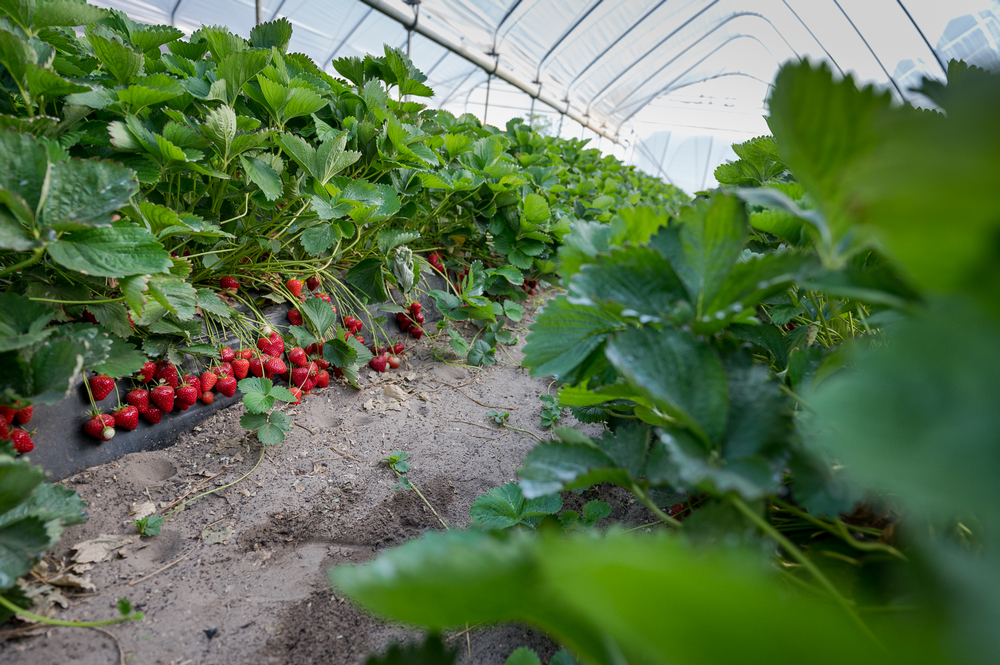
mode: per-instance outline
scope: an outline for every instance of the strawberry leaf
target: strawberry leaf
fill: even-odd
[[[470,509],[470,517],[473,523],[485,529],[502,530],[521,524],[534,528],[536,522],[528,519],[557,513],[562,505],[562,498],[557,494],[549,494],[529,500],[524,497],[517,483],[508,483],[503,486],[491,489],[488,493],[475,499]]]

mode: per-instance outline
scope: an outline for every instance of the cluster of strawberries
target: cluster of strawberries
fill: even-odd
[[[535,295],[537,286],[539,280],[534,279],[532,280],[526,280],[521,284],[522,289],[527,295],[531,296]]]
[[[22,427],[31,421],[33,414],[33,407],[29,406],[15,407],[0,406],[0,440],[12,442],[16,451],[23,454],[30,452],[35,448],[31,436],[34,432],[27,431]],[[12,427],[15,422],[21,427]]]
[[[370,349],[374,357],[369,362],[369,366],[374,370],[378,372],[384,372],[388,369],[398,369],[401,364],[400,356],[405,348],[404,342],[398,342],[391,346],[387,346],[377,347],[373,345]]]
[[[412,335],[418,340],[423,336],[424,332],[422,325],[426,319],[421,311],[421,304],[415,300],[409,307],[409,313],[405,312],[397,312],[396,317],[401,330]]]

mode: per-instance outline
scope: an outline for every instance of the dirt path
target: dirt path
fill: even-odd
[[[520,460],[536,442],[532,436],[501,429],[486,419],[488,407],[510,411],[510,424],[541,435],[539,395],[546,391],[548,381],[532,379],[498,350],[502,364],[480,370],[448,365],[433,359],[427,339],[410,351],[401,370],[381,375],[365,372],[361,392],[338,385],[307,397],[303,404],[286,409],[296,423],[285,443],[268,449],[259,467],[244,482],[197,500],[165,523],[159,536],[125,544],[86,572],[96,589],[88,594],[64,593],[70,607],[56,614],[61,619],[96,620],[113,616],[116,597],[127,596],[146,619],[109,627],[133,665],[197,665],[243,663],[355,663],[414,632],[378,621],[333,594],[325,578],[330,565],[368,560],[379,550],[441,526],[413,491],[394,491],[395,477],[379,460],[393,450],[408,451],[413,469],[408,475],[450,526],[465,527],[471,502],[491,488],[515,479]],[[67,481],[89,502],[90,521],[69,529],[53,553],[53,568],[71,559],[70,545],[103,535],[135,536],[130,506],[152,501],[158,509],[197,487],[192,494],[230,483],[247,473],[259,459],[260,445],[239,426],[242,405],[217,414],[164,450],[129,455],[116,462],[89,469]],[[101,665],[120,662],[115,642],[106,635],[85,629],[47,628],[0,638],[0,660],[7,665],[58,663]],[[544,637],[520,626],[481,628],[455,638],[467,663],[501,663],[518,646],[534,646],[544,657],[554,650]],[[639,517],[641,509],[625,504],[612,517]],[[510,352],[519,362],[519,347]]]

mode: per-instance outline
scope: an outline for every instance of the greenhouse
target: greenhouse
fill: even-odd
[[[1000,390],[1000,0],[0,0],[0,662],[183,665],[230,663],[729,665],[733,663],[983,665],[1000,662]]]

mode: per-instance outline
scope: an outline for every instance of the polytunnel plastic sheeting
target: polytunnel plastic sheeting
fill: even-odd
[[[265,21],[284,16],[295,26],[290,49],[307,54],[330,72],[333,58],[381,53],[384,43],[407,50],[436,93],[430,105],[457,113],[469,112],[501,127],[508,118],[532,114],[553,133],[595,140],[595,144],[691,191],[714,185],[714,166],[734,156],[729,145],[768,131],[763,117],[769,86],[782,62],[803,58],[828,61],[834,70],[891,91],[895,98],[922,105],[927,102],[911,90],[926,76],[942,79],[947,60],[958,58],[989,67],[1000,63],[1000,0],[647,0],[260,0],[260,16]],[[98,0],[95,4],[124,10],[138,21],[172,24],[190,33],[203,24],[222,24],[246,36],[256,21],[255,0]]]

